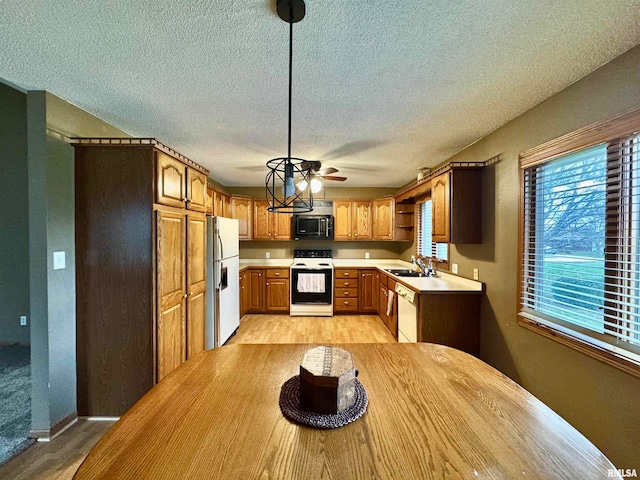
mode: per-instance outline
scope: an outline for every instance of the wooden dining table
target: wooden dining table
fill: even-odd
[[[473,356],[445,346],[421,343],[417,344],[348,344],[338,345],[351,352],[370,403],[362,417],[341,428],[325,430],[294,424],[282,415],[278,402],[282,384],[298,373],[303,353],[315,345],[287,344],[233,345],[206,351],[184,363],[150,390],[107,433],[90,452],[76,473],[74,479],[354,479],[434,479],[453,478],[476,479],[583,479],[620,477],[611,462],[588,440],[560,416],[512,380]]]

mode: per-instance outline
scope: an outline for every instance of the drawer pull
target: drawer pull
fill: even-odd
[[[345,276],[349,276],[351,274],[349,272],[345,272],[344,274]]]
[[[349,305],[349,302],[347,301],[342,302],[345,304],[343,305]]]
[[[278,276],[280,275],[280,272],[275,272],[275,275]]]
[[[349,292],[345,291],[344,294],[346,296],[350,295],[349,294]]]

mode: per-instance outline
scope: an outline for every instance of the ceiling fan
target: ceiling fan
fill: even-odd
[[[331,175],[335,173],[339,172],[339,170],[333,167],[321,168],[321,161],[307,161],[302,163],[302,168],[307,168],[311,170],[313,177],[320,178],[325,180],[338,181],[343,181],[347,180],[347,177]]]
[[[303,161],[300,167],[304,170],[310,170],[309,180],[311,193],[317,193],[322,189],[323,185],[322,180],[341,181],[346,181],[346,177],[330,175],[338,172],[338,169],[331,167],[321,169],[321,162],[313,160],[314,161]],[[305,190],[307,187],[307,182],[304,180],[298,184],[298,190]]]

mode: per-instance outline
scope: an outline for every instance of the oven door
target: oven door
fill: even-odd
[[[291,304],[321,304],[332,305],[333,277],[333,270],[329,268],[313,268],[295,267],[291,269]]]

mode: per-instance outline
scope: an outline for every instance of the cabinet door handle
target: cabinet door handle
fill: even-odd
[[[188,296],[188,295],[186,292],[183,296],[183,298],[187,298]]]
[[[268,281],[265,285],[268,286],[269,286],[269,285]]]
[[[193,296],[193,292],[189,292],[188,296],[189,294],[189,296]]]
[[[356,233],[355,236],[356,237],[359,235]]]

